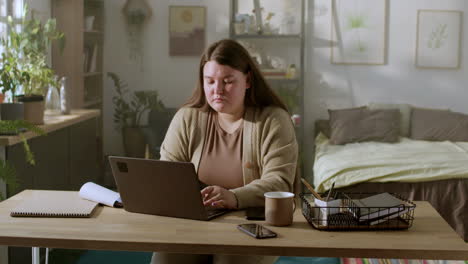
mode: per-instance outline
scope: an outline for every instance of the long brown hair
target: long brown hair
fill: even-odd
[[[190,99],[182,106],[199,108],[206,110],[210,109],[205,97],[203,85],[203,68],[208,61],[215,61],[219,64],[228,66],[250,76],[251,87],[246,90],[244,105],[262,108],[268,106],[276,106],[288,111],[286,106],[282,101],[275,93],[268,84],[255,63],[246,49],[236,41],[229,39],[223,39],[209,46],[202,55],[199,64],[198,83]]]

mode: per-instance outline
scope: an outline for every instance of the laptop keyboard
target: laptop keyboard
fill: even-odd
[[[213,217],[224,213],[228,210],[224,209],[208,209],[206,210],[208,218]]]

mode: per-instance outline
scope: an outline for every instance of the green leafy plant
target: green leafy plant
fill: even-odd
[[[139,25],[144,23],[147,18],[147,13],[141,10],[131,10],[127,12],[127,20],[129,24]]]
[[[123,7],[122,11],[129,25],[133,25],[140,26],[144,24],[152,15],[151,6],[144,0],[127,0]]]
[[[16,90],[21,83],[26,82],[29,77],[26,72],[22,71],[21,60],[20,56],[21,50],[18,39],[12,37],[0,38],[0,43],[4,49],[1,55],[2,62],[0,66],[0,86],[2,89],[2,93],[11,92],[12,96],[11,99],[14,100],[16,94]],[[11,17],[7,17],[10,25],[12,22]]]
[[[0,160],[0,178],[5,184],[9,185],[12,190],[16,190],[17,189],[19,185],[16,174],[16,170],[14,168],[11,164],[4,160]],[[4,200],[5,196],[0,192],[0,201]]]
[[[59,51],[63,51],[65,44],[65,34],[57,30],[56,19],[48,19],[44,24],[38,19],[34,18],[34,12],[32,12],[30,19],[26,19],[27,15],[27,7],[26,5],[22,21],[23,29],[20,33],[16,32],[25,42],[24,51],[25,59],[24,70],[28,73],[29,77],[28,82],[22,84],[23,86],[25,95],[36,94],[44,94],[48,85],[56,87],[58,86],[58,81],[52,69],[46,64],[47,50],[53,41],[58,41]]]
[[[25,96],[32,95],[45,95],[48,86],[50,85],[57,88],[58,86],[58,79],[55,75],[55,72],[46,64],[45,58],[39,58],[37,60],[26,63],[24,70],[28,76],[25,82],[23,82],[23,92]]]
[[[12,99],[16,94],[16,89],[19,85],[22,74],[18,68],[14,58],[6,56],[5,53],[2,53],[1,58],[2,63],[0,66],[0,84],[2,95],[9,91],[12,93]]]
[[[2,61],[8,62],[2,65],[1,82],[2,92],[11,91],[14,99],[18,85],[22,85],[24,94],[29,95],[37,94],[44,95],[48,85],[52,85],[56,87],[58,83],[53,71],[47,64],[47,49],[53,41],[57,41],[61,52],[65,45],[65,37],[63,33],[57,30],[56,19],[49,19],[44,23],[34,17],[34,12],[30,13],[32,17],[28,18],[28,7],[26,4],[23,11],[22,18],[19,23],[15,23],[10,15],[7,19],[9,30],[8,34],[0,40],[4,50],[2,54]]]
[[[151,110],[162,111],[166,108],[160,99],[157,91],[136,91],[132,93],[129,101],[127,101],[125,97],[129,94],[128,85],[120,79],[118,75],[109,71],[107,75],[114,83],[116,94],[112,99],[114,104],[115,110],[113,118],[117,130],[120,130],[125,127],[136,127],[140,126],[142,116],[145,112]]]
[[[38,135],[46,135],[45,131],[38,127],[26,121],[22,120],[0,120],[0,134],[10,133],[14,134],[18,134],[22,142],[26,157],[27,163],[31,165],[35,165],[35,161],[33,152],[31,150],[26,138],[21,132],[26,129]],[[19,185],[17,178],[16,171],[14,167],[9,163],[5,160],[0,160],[0,178],[6,184],[14,191]],[[0,201],[4,199],[3,193],[0,193]]]

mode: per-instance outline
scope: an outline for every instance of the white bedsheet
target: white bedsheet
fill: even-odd
[[[314,184],[318,192],[322,192],[329,189],[334,181],[336,188],[347,186],[362,182],[389,182],[393,181],[404,182],[414,182],[461,178],[468,178],[468,142],[434,142],[414,140],[406,138],[400,138],[400,142],[396,143],[365,142],[342,145],[330,145],[327,137],[320,133],[316,139],[316,153],[314,165]]]

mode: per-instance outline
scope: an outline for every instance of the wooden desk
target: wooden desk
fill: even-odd
[[[312,228],[301,214],[300,210],[296,210],[293,225],[288,227],[270,227],[278,234],[278,238],[261,240],[257,240],[242,233],[236,229],[236,225],[246,222],[243,211],[233,212],[208,222],[131,213],[119,209],[99,206],[91,219],[71,218],[15,218],[9,216],[10,210],[22,200],[27,199],[34,191],[26,190],[0,203],[0,244],[33,247],[69,248],[103,250],[158,251],[168,252],[261,255],[343,257],[387,258],[428,259],[463,260],[468,259],[468,246],[448,225],[427,202],[417,202],[414,225],[409,230],[401,231],[337,232],[318,231]]]
[[[18,181],[21,185],[16,190],[0,181],[0,192],[9,197],[25,189],[78,190],[84,183],[89,181],[98,182],[102,181],[102,139],[99,135],[99,127],[100,111],[95,109],[73,109],[70,115],[62,115],[57,113],[46,111],[44,119],[44,124],[39,126],[48,134],[43,136],[39,136],[31,132],[26,132],[21,135],[28,139],[31,151],[35,154],[36,166],[29,165],[26,161],[23,147],[20,136],[0,136],[0,159],[5,160],[15,168]],[[10,248],[10,263],[18,263],[28,253],[21,249]],[[8,263],[6,247],[0,247],[0,263]]]

